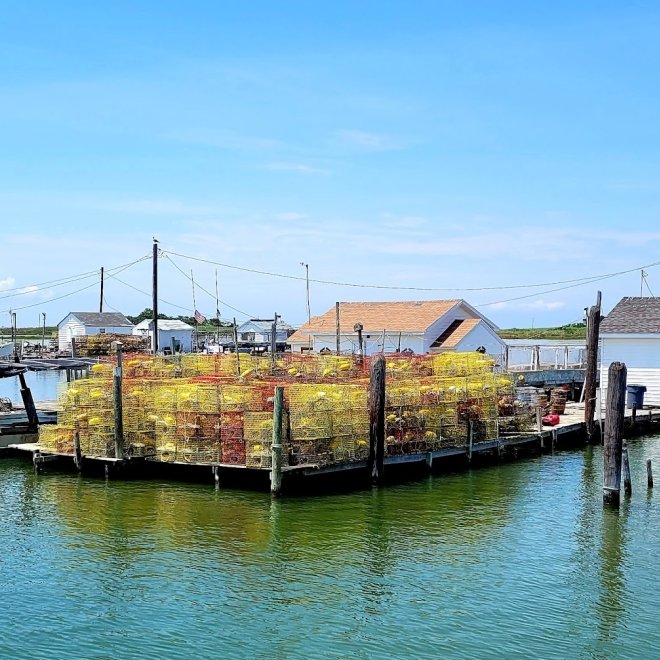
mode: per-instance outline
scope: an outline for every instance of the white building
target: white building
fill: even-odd
[[[238,339],[240,343],[270,344],[271,340],[273,319],[250,319],[237,328]],[[276,330],[276,341],[278,344],[287,342],[287,339],[293,331],[293,326],[278,318]]]
[[[63,320],[58,323],[58,346],[60,351],[71,351],[71,338],[101,334],[124,334],[128,335],[132,334],[133,325],[123,314],[116,312],[95,313],[91,312],[70,312]]]
[[[498,357],[503,354],[505,344],[497,334],[497,326],[462,299],[432,301],[372,302],[344,302],[339,304],[340,348],[343,353],[358,353],[358,334],[355,328],[358,323],[362,325],[362,335],[366,354],[370,355],[383,350],[387,353],[406,350],[418,354],[449,351],[464,352],[484,348],[487,353]],[[319,351],[326,349],[336,351],[336,308],[332,307],[325,315],[312,318],[310,323],[305,324],[288,339],[292,352]]]
[[[177,352],[189,353],[193,351],[193,340],[194,328],[182,321],[178,320],[174,320],[158,319],[157,327],[158,337],[158,351],[162,353],[164,349],[171,349],[172,340],[174,340]],[[142,336],[148,336],[153,347],[153,319],[146,319],[134,326],[132,334]]]
[[[660,298],[642,297],[624,297],[612,310],[602,322],[600,328],[600,360],[601,364],[600,381],[603,401],[607,386],[608,370],[611,363],[617,361],[625,363],[627,368],[627,384],[645,385],[647,389],[644,398],[644,405],[660,405]]]

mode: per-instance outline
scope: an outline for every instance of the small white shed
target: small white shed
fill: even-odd
[[[83,312],[70,312],[63,320],[58,323],[58,347],[61,352],[71,350],[71,338],[103,334],[132,334],[133,324],[122,314],[118,312],[105,312],[101,313]]]
[[[159,352],[171,347],[172,339],[176,342],[176,350],[179,352],[189,353],[193,351],[193,340],[194,328],[188,324],[179,320],[174,320],[158,319],[158,348]],[[133,335],[148,336],[153,344],[153,319],[145,319],[136,325],[133,329]]]
[[[273,319],[250,319],[237,328],[238,337],[240,342],[269,343],[271,342],[272,327]],[[281,319],[278,318],[276,332],[276,343],[284,343],[293,331],[293,327]]]
[[[600,328],[600,381],[603,401],[607,386],[608,370],[611,363],[617,361],[625,363],[627,368],[627,385],[637,384],[646,386],[647,390],[644,397],[644,405],[660,405],[660,298],[642,297],[624,297],[612,310],[602,322]]]

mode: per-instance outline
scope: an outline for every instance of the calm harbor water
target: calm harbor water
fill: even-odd
[[[34,475],[29,465],[13,460],[0,461],[0,658],[232,658],[543,657],[574,658],[657,657],[660,652],[660,628],[657,624],[657,568],[660,563],[660,491],[646,491],[645,460],[650,457],[660,467],[660,436],[631,442],[634,497],[616,513],[601,506],[601,448],[559,454],[367,492],[270,501],[269,495],[178,483],[101,481],[60,474]]]

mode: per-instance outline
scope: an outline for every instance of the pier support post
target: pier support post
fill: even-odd
[[[592,443],[595,429],[594,417],[596,401],[597,358],[598,354],[599,330],[601,318],[601,292],[599,291],[597,295],[597,302],[595,306],[590,307],[587,318],[587,351],[584,390],[584,404],[585,402],[584,417],[588,440]]]
[[[117,357],[117,363],[114,370],[113,383],[114,432],[115,458],[120,459],[124,458],[123,412],[122,399],[122,342],[113,342]]]
[[[542,417],[542,411],[541,407],[537,407],[536,410],[536,419],[537,431],[539,434],[542,433],[543,428]]]
[[[625,394],[627,371],[625,364],[618,362],[614,362],[609,366],[608,379],[606,415],[604,434],[603,499],[604,504],[618,505],[620,501],[621,471],[622,460],[624,415],[625,411]]]
[[[78,472],[81,472],[82,468],[82,453],[81,449],[80,436],[77,430],[74,435],[74,454],[73,461],[74,459],[74,464]]]
[[[28,428],[31,433],[36,433],[38,430],[38,416],[31,391],[27,385],[24,373],[18,373],[21,388],[20,391],[23,402],[28,420]]]
[[[468,462],[471,462],[472,458],[473,448],[474,426],[472,420],[468,419],[467,422],[467,454]]]
[[[280,386],[275,387],[273,422],[273,428],[271,452],[271,495],[275,497],[281,495],[282,479],[282,456],[283,452],[282,439],[282,426],[284,402],[284,388]]]
[[[632,486],[628,452],[627,445],[625,439],[622,444],[622,471],[624,487],[624,492],[627,497],[631,497],[632,493]]]
[[[385,377],[386,365],[384,356],[380,354],[373,359],[371,366],[369,400],[370,435],[369,454],[369,459],[368,463],[370,479],[375,484],[381,483],[383,478],[385,437]]]
[[[652,467],[652,463],[651,459],[647,459],[646,465],[647,471],[647,484],[649,489],[653,488],[654,484],[653,480]]]
[[[637,409],[637,408],[636,404],[633,404],[631,412],[631,430],[634,430],[636,425]]]

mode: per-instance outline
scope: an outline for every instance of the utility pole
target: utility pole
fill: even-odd
[[[44,351],[45,347],[46,324],[46,313],[42,311],[43,321],[42,342],[42,352]]]
[[[156,355],[158,348],[158,248],[158,241],[154,236],[153,240],[152,263],[152,298],[153,320],[153,335],[152,342],[153,354]]]
[[[309,280],[309,267],[308,263],[300,262],[300,265],[305,267],[306,273],[306,301],[307,309],[308,325],[311,321],[310,295]]]
[[[104,286],[104,267],[101,267],[100,274],[100,294],[99,313],[103,313]]]

